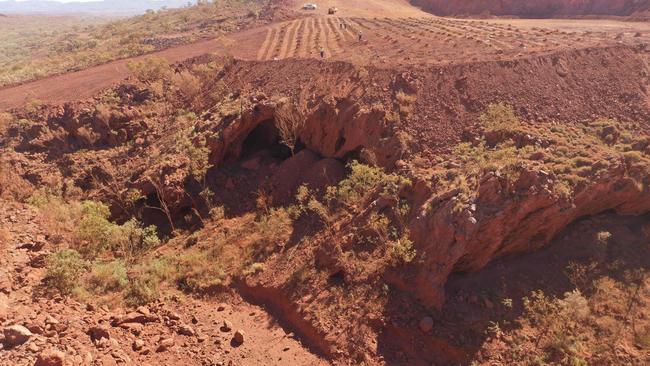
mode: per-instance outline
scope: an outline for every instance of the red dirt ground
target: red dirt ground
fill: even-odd
[[[416,141],[414,151],[430,158],[459,140],[479,112],[495,100],[511,103],[526,121],[548,121],[557,118],[568,123],[599,116],[642,121],[646,117],[647,55],[643,43],[650,39],[649,24],[612,21],[542,20],[463,20],[434,17],[410,6],[403,0],[379,0],[352,5],[342,0],[323,0],[315,13],[298,12],[304,16],[263,27],[242,31],[223,39],[206,41],[155,53],[174,63],[211,52],[234,55],[238,59],[214,82],[222,82],[232,90],[250,87],[267,95],[306,95],[322,104],[308,118],[313,134],[304,139],[317,157],[326,157],[336,164],[362,146],[385,154],[379,158],[396,163],[399,148],[387,142],[375,122],[384,119],[367,112],[372,105],[391,106],[405,90],[414,99],[413,111],[402,128]],[[320,304],[310,296],[292,300],[279,288],[241,285],[215,298],[178,300],[173,297],[146,309],[160,316],[157,321],[146,324],[141,337],[147,340],[148,355],[129,350],[129,345],[139,337],[122,328],[110,328],[111,339],[120,342],[97,347],[84,332],[90,327],[121,315],[119,310],[97,309],[91,311],[70,300],[30,298],[44,276],[38,262],[53,248],[46,244],[36,251],[24,246],[45,236],[34,211],[26,205],[0,202],[0,229],[7,228],[10,239],[0,243],[0,319],[45,326],[47,315],[56,315],[58,323],[66,324],[54,337],[39,334],[21,348],[9,352],[0,364],[31,364],[41,350],[53,347],[65,348],[73,364],[83,364],[89,351],[97,364],[161,364],[314,365],[329,364],[315,354],[338,351],[318,347],[339,341],[352,349],[356,323],[331,321],[323,326],[319,317],[306,318],[305,314],[318,314]],[[127,65],[131,58],[73,73],[52,77],[18,86],[0,89],[0,109],[15,108],[33,99],[54,103],[89,98],[129,76]],[[423,354],[426,361],[434,348],[440,360],[458,360],[469,354],[453,344],[458,333],[453,324],[444,324],[445,337],[421,337],[416,323],[391,323],[378,340],[377,348],[401,346],[385,354],[402,358],[404,349]],[[242,163],[257,171],[249,176],[228,175],[215,177],[236,188],[221,190],[239,205],[244,206],[238,195],[275,171],[276,161],[267,166],[255,155]],[[138,150],[124,159],[116,149],[105,149],[102,160],[113,153],[121,174],[130,175],[144,164],[142,157],[149,150]],[[226,154],[251,133],[235,122],[232,129],[224,129],[223,151],[213,148],[212,155]],[[473,288],[494,287],[500,272],[486,272],[493,277],[483,281],[456,279],[448,285],[456,297],[455,285]],[[219,323],[228,320],[249,337],[242,347],[230,343],[233,333],[219,331]],[[417,302],[405,296],[386,307],[386,313],[417,316],[407,310]],[[283,285],[282,275],[291,273],[298,262],[295,258],[267,278],[271,284]],[[173,337],[176,345],[166,352],[154,352],[160,338]],[[43,156],[52,153],[47,162],[56,168],[57,147],[41,144]],[[80,122],[73,103],[69,114],[62,107],[54,113],[69,119]],[[190,324],[201,336],[190,337],[178,334],[182,324]],[[91,150],[75,163],[92,165],[99,155]],[[259,121],[247,115],[239,118],[239,124],[250,122],[251,130]],[[328,5],[341,9],[335,16],[324,15]],[[37,147],[37,139],[25,138],[26,148]],[[291,307],[314,302],[314,307],[296,310]],[[178,312],[179,320],[169,322],[169,313]],[[316,332],[326,328],[334,341]],[[325,50],[324,62],[317,61],[321,47]],[[75,107],[92,106],[95,101],[88,100]],[[361,318],[368,314],[332,314]],[[269,311],[249,302],[269,304]],[[226,304],[224,312],[214,310],[221,302]],[[29,316],[36,303],[40,313]],[[491,319],[489,312],[480,321],[484,323]],[[313,349],[301,345],[300,336]],[[294,336],[287,329],[302,333]],[[164,131],[168,139],[176,136]],[[295,171],[290,164],[283,169]]]
[[[36,250],[26,248],[24,243],[45,243],[46,233],[37,220],[37,213],[32,207],[1,201],[0,206],[0,226],[9,235],[9,240],[0,242],[0,322],[10,318],[13,323],[29,324],[34,336],[24,345],[11,352],[3,352],[0,365],[33,365],[35,359],[42,350],[51,349],[65,350],[68,356],[68,365],[113,365],[117,364],[160,365],[200,364],[209,365],[223,364],[248,366],[261,365],[293,365],[316,366],[329,364],[305,348],[293,334],[287,333],[263,308],[245,302],[236,294],[222,294],[217,298],[202,300],[182,296],[183,301],[173,299],[146,307],[156,316],[156,320],[145,322],[140,333],[117,327],[107,327],[111,342],[104,347],[96,347],[85,332],[92,326],[107,325],[112,318],[121,316],[123,311],[102,306],[98,309],[87,308],[78,302],[57,297],[52,300],[41,297],[36,304],[32,301],[33,293],[39,293],[45,270],[35,263],[52,249],[48,243]],[[174,339],[175,345],[165,352],[156,352],[160,337]],[[234,346],[230,343],[236,330],[243,330],[246,338],[243,344]],[[193,328],[196,336],[179,334],[179,327],[183,323]],[[136,352],[129,347],[137,339],[145,341],[144,351]],[[46,318],[52,316],[56,321],[56,331],[52,335]],[[232,323],[232,330],[223,332],[220,328],[225,319]],[[164,314],[174,314],[181,318],[174,322],[164,320]]]
[[[226,38],[203,41],[198,43],[171,48],[154,54],[174,63],[207,53],[231,54],[244,60],[267,60],[293,58],[319,58],[322,46],[327,61],[338,60],[386,68],[457,64],[485,61],[501,61],[531,57],[567,50],[621,44],[641,44],[650,40],[650,24],[613,21],[545,20],[458,20],[431,16],[400,1],[383,0],[351,6],[339,1],[321,1],[319,10],[314,13],[303,11],[304,17],[235,33]],[[17,86],[0,88],[0,109],[14,108],[33,100],[56,103],[91,97],[99,91],[124,79],[129,75],[126,63],[146,56],[117,61],[77,72],[51,77]],[[334,16],[323,15],[326,7],[334,4],[341,10]],[[362,31],[362,41],[358,40],[358,31]],[[387,19],[387,9],[392,9]]]

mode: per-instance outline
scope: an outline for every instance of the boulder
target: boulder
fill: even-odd
[[[14,347],[23,344],[29,340],[32,335],[31,331],[25,327],[21,325],[15,325],[4,328],[3,334],[4,333],[5,340],[4,342],[6,346],[10,347]]]
[[[220,329],[221,331],[226,332],[230,332],[232,329],[232,323],[225,319]]]
[[[139,351],[143,349],[145,347],[145,343],[144,341],[140,339],[135,339],[132,345],[132,349],[135,351]]]
[[[236,344],[240,344],[244,343],[245,338],[245,334],[244,331],[240,330],[237,330],[234,335],[233,339]]]
[[[174,346],[175,343],[173,338],[163,338],[162,340],[161,338],[159,345],[157,349],[157,352],[163,352],[169,349]]]
[[[180,335],[191,336],[195,335],[196,333],[194,329],[190,326],[186,324],[181,324],[179,327],[178,332]]]
[[[102,339],[110,339],[110,334],[108,330],[105,326],[95,326],[90,328],[87,332],[93,342],[96,343]]]
[[[63,352],[55,350],[46,350],[41,353],[36,360],[34,366],[63,366],[65,361],[65,355]]]

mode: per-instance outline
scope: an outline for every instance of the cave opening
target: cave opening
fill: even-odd
[[[267,152],[272,158],[284,160],[290,157],[292,153],[290,148],[282,142],[282,140],[279,129],[277,128],[273,119],[269,119],[262,122],[251,131],[242,143],[241,158],[246,158],[262,152]],[[302,148],[302,144],[298,141],[296,144],[295,152]]]

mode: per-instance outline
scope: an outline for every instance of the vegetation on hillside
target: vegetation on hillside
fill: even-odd
[[[199,39],[220,36],[259,18],[264,1],[252,0],[221,0],[213,2],[202,1],[197,5],[179,9],[151,11],[143,15],[127,19],[115,20],[93,17],[59,17],[33,16],[6,17],[0,24],[0,86],[28,81],[46,76],[80,69],[114,60],[143,54],[181,44],[185,44]]]

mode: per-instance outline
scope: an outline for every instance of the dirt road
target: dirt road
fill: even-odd
[[[296,19],[241,31],[222,38],[175,47],[152,54],[176,62],[207,53],[219,52],[247,60],[279,60],[291,58],[319,58],[322,48],[325,60],[337,60],[385,68],[405,66],[423,66],[486,61],[503,61],[577,48],[596,47],[621,43],[636,44],[650,41],[650,27],[647,23],[562,19],[546,20],[514,19],[474,20],[442,18],[429,15],[401,0],[380,0],[351,5],[341,0],[319,0],[317,11],[302,11],[303,16]],[[17,86],[0,88],[0,110],[15,108],[33,100],[55,103],[91,97],[101,90],[119,82],[129,75],[127,63],[147,56],[140,56],[135,58],[116,61],[84,70],[46,78]],[[336,6],[340,11],[334,15],[326,15],[328,6]],[[301,3],[296,1],[293,6],[299,10]]]
[[[33,100],[45,101],[54,103],[91,97],[101,90],[126,78],[129,74],[127,64],[132,61],[155,55],[166,59],[170,62],[176,62],[204,54],[218,51],[223,49],[223,42],[219,39],[213,39],[172,48],[148,55],[119,60],[75,72],[49,77],[20,85],[0,88],[0,109],[14,108]]]

